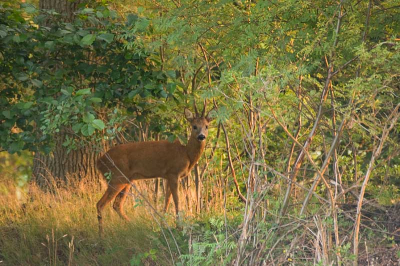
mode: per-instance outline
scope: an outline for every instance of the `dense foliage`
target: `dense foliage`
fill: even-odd
[[[71,135],[92,136],[96,130],[105,130],[106,135],[113,136],[116,129],[114,125],[121,121],[121,111],[127,109],[131,112],[144,109],[146,101],[137,100],[138,97],[166,98],[174,93],[176,85],[166,80],[175,77],[175,71],[162,71],[158,66],[157,60],[151,60],[151,55],[144,50],[135,48],[135,35],[131,32],[141,32],[146,26],[146,21],[133,14],[128,15],[126,21],[118,17],[116,12],[102,5],[95,8],[83,8],[73,23],[66,23],[59,19],[60,15],[52,11],[40,12],[33,6],[27,4],[21,9],[14,9],[4,4],[2,8],[1,29],[1,77],[3,81],[1,87],[0,119],[5,122],[0,124],[1,128],[0,133],[1,147],[12,153],[27,149],[35,151],[39,148],[47,152],[51,151],[52,135],[64,128],[72,128]],[[66,141],[66,145],[72,144]]]
[[[0,78],[0,146],[11,153],[40,147],[50,152],[53,134],[66,127],[77,140],[90,136],[105,139],[113,138],[120,131],[130,134],[129,138],[142,140],[173,137],[182,133],[180,111],[194,99],[201,100],[207,99],[218,107],[217,124],[202,163],[195,169],[196,197],[191,186],[191,178],[184,181],[182,191],[186,196],[187,212],[206,214],[222,211],[223,215],[201,224],[186,225],[184,232],[190,244],[189,251],[179,257],[181,264],[201,265],[215,263],[258,264],[262,261],[278,264],[293,263],[347,264],[358,260],[361,237],[366,242],[380,234],[389,241],[397,239],[396,228],[373,233],[363,228],[362,211],[366,208],[386,208],[399,202],[400,149],[399,145],[400,87],[400,9],[396,0],[376,1],[166,1],[143,1],[134,4],[120,3],[130,13],[120,15],[106,4],[82,8],[73,24],[60,22],[52,11],[40,12],[30,5],[17,9],[2,4],[0,22]],[[67,139],[66,145],[73,147],[74,141]]]

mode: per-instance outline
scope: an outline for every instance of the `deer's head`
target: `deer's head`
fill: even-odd
[[[204,104],[204,108],[201,114],[198,113],[197,108],[195,102],[194,105],[195,114],[193,114],[190,110],[186,109],[185,110],[185,114],[186,118],[189,122],[190,123],[192,128],[191,137],[192,137],[196,138],[199,142],[203,141],[207,138],[208,134],[208,126],[211,121],[212,121],[212,116],[211,118],[210,114],[213,109],[208,112],[206,116],[205,114],[206,108],[206,101]]]

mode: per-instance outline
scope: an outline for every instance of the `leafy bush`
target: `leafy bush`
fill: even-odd
[[[30,4],[23,4],[21,9],[15,9],[6,3],[0,5],[0,77],[3,81],[0,90],[0,121],[0,138],[1,148],[13,153],[24,149],[50,151],[53,134],[68,128],[70,133],[80,136],[90,136],[97,132],[107,129],[108,136],[115,134],[116,115],[122,116],[117,107],[123,110],[130,107],[130,112],[143,108],[146,103],[137,99],[146,97],[163,98],[172,97],[176,87],[173,83],[168,82],[168,78],[174,77],[175,72],[159,70],[157,61],[152,60],[150,54],[135,45],[136,35],[147,28],[143,26],[143,19],[133,14],[129,15],[125,22],[115,12],[100,3],[96,8],[85,8],[79,11],[74,22],[70,23],[63,22],[55,11],[40,11]],[[106,114],[100,117],[99,112]]]

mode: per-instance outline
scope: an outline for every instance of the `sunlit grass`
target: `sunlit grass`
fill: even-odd
[[[98,233],[97,215],[95,206],[101,195],[101,191],[90,190],[82,191],[73,191],[61,188],[52,194],[41,191],[34,187],[30,187],[30,192],[24,201],[19,200],[11,187],[7,193],[2,193],[0,197],[0,257],[1,265],[155,265],[171,265],[171,256],[158,225],[143,206],[135,208],[133,200],[129,199],[126,204],[127,215],[132,219],[128,223],[120,219],[118,215],[109,208],[104,212],[104,237],[100,240]]]

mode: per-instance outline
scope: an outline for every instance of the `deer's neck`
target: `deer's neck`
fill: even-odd
[[[188,158],[189,156],[190,162],[190,168],[191,170],[196,163],[197,163],[200,158],[200,157],[204,150],[205,146],[205,141],[198,141],[196,138],[196,137],[191,136],[186,147]]]

